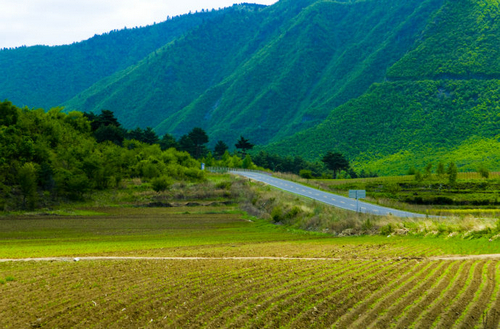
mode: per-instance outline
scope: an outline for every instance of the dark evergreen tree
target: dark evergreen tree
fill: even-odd
[[[102,126],[95,131],[94,133],[95,139],[96,137],[97,142],[101,143],[106,141],[110,141],[117,145],[122,145],[124,138],[125,133],[123,129],[122,128],[111,125],[107,126]]]
[[[179,140],[179,147],[181,151],[183,151],[187,152],[192,155],[195,153],[196,148],[194,143],[188,135],[183,135]]]
[[[241,150],[241,153],[245,156],[248,150],[251,150],[254,146],[254,144],[250,143],[248,139],[246,139],[242,136],[240,136],[240,138],[235,145],[235,147],[239,150]]]
[[[158,144],[160,140],[156,133],[151,127],[147,127],[144,131],[144,136],[142,142],[152,145],[154,144]]]
[[[329,151],[322,159],[321,161],[324,162],[328,169],[332,170],[334,173],[334,177],[335,179],[340,172],[340,171],[344,170],[348,170],[350,166],[348,161],[341,153]]]
[[[143,141],[144,137],[144,131],[139,127],[136,128],[136,129],[128,131],[127,135],[127,139],[141,141]]]
[[[222,156],[228,148],[228,145],[226,144],[221,140],[219,140],[216,144],[214,148],[214,156],[219,160],[220,160]]]
[[[204,130],[198,127],[194,127],[190,133],[189,131],[188,137],[190,138],[194,145],[194,153],[195,154],[191,153],[194,157],[198,159],[204,156],[207,152],[206,146],[205,145],[209,140],[208,136]]]
[[[170,148],[180,149],[179,144],[171,134],[166,133],[162,138],[159,143],[162,150],[166,150]]]

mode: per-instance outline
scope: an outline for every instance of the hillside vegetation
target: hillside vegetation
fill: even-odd
[[[39,107],[48,109],[60,105],[100,80],[116,72],[135,64],[165,44],[179,37],[205,21],[220,15],[223,11],[212,11],[171,18],[164,22],[141,28],[128,28],[121,30],[117,30],[101,35],[97,35],[90,39],[85,41],[68,45],[54,47],[44,46],[24,47],[0,50],[0,66],[4,79],[0,79],[0,100],[8,99],[19,106]]]
[[[456,161],[461,170],[476,170],[479,165],[485,165],[493,169],[500,168],[497,160],[499,155],[498,131],[499,117],[498,89],[500,82],[496,78],[500,72],[498,68],[496,39],[500,33],[498,22],[500,15],[500,4],[496,1],[481,1],[461,0],[447,2],[434,16],[414,48],[388,70],[387,79],[384,83],[373,84],[365,94],[334,109],[326,120],[316,127],[299,133],[288,140],[272,145],[269,149],[276,152],[287,153],[293,150],[309,158],[316,158],[332,148],[332,141],[335,148],[344,151],[362,167],[382,173],[402,174],[414,165],[423,167],[426,162],[438,159],[445,161]]]
[[[173,149],[162,151],[159,145],[150,145],[134,141],[125,141],[122,147],[109,142],[98,143],[91,133],[90,123],[81,112],[62,113],[61,109],[55,108],[46,113],[43,109],[33,110],[15,107],[9,102],[1,102],[0,107],[0,210],[32,209],[43,206],[48,207],[65,201],[82,199],[88,192],[119,187],[123,178],[142,178],[154,185],[163,183],[164,190],[176,180],[203,180],[203,173],[199,169],[200,164],[185,152],[180,152]]]
[[[243,135],[266,151],[316,160],[331,150],[346,154],[357,168],[380,173],[402,174],[411,167],[446,159],[456,162],[461,170],[475,170],[478,165],[488,165],[490,170],[500,169],[496,160],[498,116],[497,96],[499,72],[498,55],[500,4],[495,0],[370,0],[364,1],[282,0],[271,7],[242,3],[223,10],[184,16],[146,28],[115,32],[74,45],[53,48],[39,47],[0,51],[0,68],[12,59],[35,66],[9,66],[0,93],[17,104],[64,106],[68,112],[74,110],[99,112],[104,109],[113,111],[126,128],[151,127],[159,134],[169,133],[178,138],[196,126],[206,130],[212,145],[221,139],[228,144]],[[76,64],[48,74],[64,50],[72,53]],[[484,146],[495,151],[487,154]],[[18,95],[27,95],[20,103]],[[85,67],[90,74],[81,75]],[[76,51],[87,45],[87,51]]]

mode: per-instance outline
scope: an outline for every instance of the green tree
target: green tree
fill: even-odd
[[[144,138],[144,131],[139,127],[136,128],[136,129],[128,131],[127,136],[128,139],[140,141],[142,142]]]
[[[445,166],[442,162],[439,162],[436,169],[436,173],[440,179],[444,177],[446,173]]]
[[[157,144],[160,142],[159,138],[156,133],[151,127],[147,127],[144,131],[144,136],[142,142],[146,143],[150,145]]]
[[[170,189],[173,183],[172,179],[166,176],[161,176],[159,177],[153,178],[151,181],[151,185],[154,191],[159,192],[157,193]]]
[[[30,162],[26,163],[19,169],[17,177],[23,199],[23,208],[34,209],[36,203],[37,191],[37,171],[34,164]]]
[[[240,138],[235,145],[235,147],[239,150],[241,150],[242,155],[245,156],[248,150],[251,150],[254,146],[254,144],[250,143],[248,139],[246,139],[242,136],[240,136]]]
[[[429,179],[431,177],[432,173],[432,163],[428,163],[425,167],[424,170],[424,174],[423,176],[425,179]]]
[[[194,155],[196,151],[196,147],[194,143],[188,135],[183,135],[179,140],[179,147],[181,151],[183,151],[187,152],[191,155],[194,156]]]
[[[348,170],[350,166],[348,161],[341,153],[329,151],[322,159],[321,161],[326,165],[328,169],[332,170],[334,173],[334,177],[335,179],[340,172],[340,171],[344,170]]]
[[[458,169],[454,162],[450,162],[447,169],[447,172],[450,185],[452,185],[456,183],[458,173]]]
[[[423,181],[423,177],[420,171],[421,170],[416,170],[414,175],[415,175],[414,177],[417,182],[421,182]]]
[[[111,125],[105,126],[104,125],[100,127],[94,132],[95,139],[96,137],[97,142],[101,143],[107,141],[109,141],[117,145],[122,145],[123,142],[125,137],[124,136],[125,134],[123,129],[119,127]]]
[[[490,174],[488,169],[486,167],[482,166],[481,165],[478,169],[478,172],[482,178],[488,179],[489,178],[489,174]]]
[[[243,160],[242,165],[243,168],[246,169],[252,169],[253,165],[253,163],[250,155],[248,153]]]
[[[194,145],[194,152],[193,156],[198,159],[202,157],[204,154],[206,150],[205,144],[209,142],[209,140],[208,136],[204,130],[198,127],[194,127],[190,133],[189,131],[188,137],[190,138]]]
[[[179,144],[171,134],[166,133],[162,138],[159,143],[162,150],[167,150],[171,148],[180,149]]]
[[[228,146],[221,140],[219,140],[216,144],[214,148],[214,156],[219,160],[220,160],[224,153],[228,150]]]
[[[0,102],[0,126],[4,125],[5,126],[15,125],[17,123],[19,115],[18,110],[11,102],[7,101],[3,102]]]

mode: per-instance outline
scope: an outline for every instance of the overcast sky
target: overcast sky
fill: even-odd
[[[55,45],[68,44],[87,39],[95,35],[126,27],[144,26],[165,21],[167,16],[175,16],[197,10],[228,7],[234,3],[249,2],[270,5],[278,0],[246,0],[241,1],[235,0],[0,0],[0,48],[37,45]]]

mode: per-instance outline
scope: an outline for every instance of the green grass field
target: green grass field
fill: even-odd
[[[309,328],[408,327],[412,328],[497,327],[500,319],[496,311],[500,305],[500,258],[437,259],[447,255],[472,255],[500,253],[500,242],[482,238],[470,239],[405,236],[374,236],[335,238],[330,235],[297,230],[246,216],[230,206],[201,207],[142,208],[138,207],[87,208],[72,215],[32,215],[0,217],[0,258],[63,257],[60,261],[0,262],[0,328],[42,327],[51,328],[122,328],[126,327],[171,328]],[[190,257],[185,259],[118,260],[72,260],[84,256]],[[258,257],[283,257],[279,259],[262,259]]]

